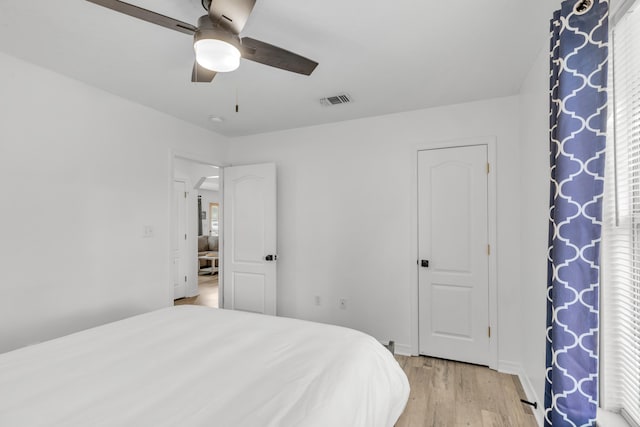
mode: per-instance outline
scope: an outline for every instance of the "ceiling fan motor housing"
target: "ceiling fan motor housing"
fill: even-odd
[[[194,35],[194,43],[203,39],[212,39],[221,40],[233,45],[239,50],[241,49],[241,41],[238,35],[234,34],[226,29],[212,22],[208,15],[203,15],[198,20],[198,28]]]

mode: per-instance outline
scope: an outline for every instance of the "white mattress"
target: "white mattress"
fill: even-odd
[[[409,388],[406,376],[390,353],[370,336],[349,329],[303,321],[194,306],[181,306],[159,310],[0,355],[0,426],[23,426],[183,426],[258,427],[275,426],[361,427],[393,426],[408,400]]]

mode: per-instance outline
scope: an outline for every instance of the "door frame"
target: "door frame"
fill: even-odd
[[[222,169],[229,165],[226,163],[222,163],[212,157],[174,149],[170,149],[168,156],[168,166],[169,170],[168,177],[169,195],[168,199],[169,205],[168,226],[168,230],[172,230],[173,221],[172,206],[174,195],[173,183],[175,179],[174,175],[175,167],[175,159],[181,159],[200,164],[214,166],[220,168],[219,185],[220,203],[222,206],[223,200],[223,189],[224,179]],[[223,309],[224,305],[223,287],[224,271],[222,267],[224,245],[223,230],[219,229],[219,249],[218,292],[218,307]],[[170,264],[169,266],[167,287],[168,285],[171,295],[169,306],[173,306],[173,279]],[[168,233],[169,259],[171,259],[171,248],[170,233]],[[219,223],[222,224],[224,220],[221,212],[219,212]],[[199,262],[196,255],[195,263]]]
[[[487,147],[487,158],[490,165],[488,176],[488,197],[487,201],[488,211],[488,243],[491,249],[488,259],[489,315],[489,321],[491,329],[491,336],[489,344],[489,368],[498,369],[498,342],[499,332],[497,298],[498,281],[497,272],[497,184],[496,137],[478,137],[476,138],[465,138],[442,141],[436,141],[432,143],[424,142],[417,143],[411,154],[412,158],[411,183],[411,207],[412,217],[410,222],[411,242],[411,292],[412,298],[410,304],[411,332],[410,330],[411,344],[410,354],[419,355],[419,309],[418,298],[419,288],[417,259],[418,261],[418,151],[483,145]]]

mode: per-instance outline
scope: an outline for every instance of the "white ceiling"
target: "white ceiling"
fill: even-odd
[[[271,43],[318,61],[320,65],[310,77],[302,76],[243,60],[239,69],[231,73],[219,74],[210,85],[190,83],[193,60],[192,40],[190,36],[144,22],[82,0],[1,0],[0,5],[0,51],[10,54],[200,126],[228,136],[246,135],[516,94],[535,57],[544,46],[551,12],[560,6],[560,0],[401,0],[391,1],[369,0],[259,0],[242,34]],[[199,0],[130,0],[134,4],[194,24],[199,16],[205,14]],[[347,92],[355,99],[353,104],[330,107],[320,106],[319,98]],[[211,123],[209,116],[224,117],[223,123]],[[236,93],[239,101],[240,113],[235,113]]]
[[[206,179],[200,184],[199,188],[200,190],[215,191],[219,191],[220,187],[219,183],[219,179],[218,175],[213,177],[206,177]]]

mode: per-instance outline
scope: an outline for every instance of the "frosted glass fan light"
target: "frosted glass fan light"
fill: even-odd
[[[194,43],[196,59],[199,65],[207,69],[218,72],[231,72],[239,67],[241,55],[239,50],[230,43],[216,39],[200,39]]]

